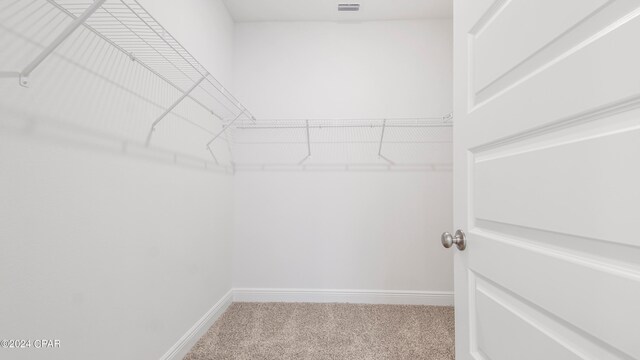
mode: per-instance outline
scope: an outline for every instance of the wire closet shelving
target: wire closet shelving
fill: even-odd
[[[452,164],[441,161],[450,157],[451,143],[451,116],[433,118],[343,119],[261,119],[254,122],[243,121],[234,126],[233,133],[235,152],[240,170],[277,170],[281,171],[302,170],[329,171],[336,170],[359,171],[357,170],[406,171],[426,170],[431,171],[450,170]]]
[[[111,93],[125,93],[131,99],[146,104],[145,108],[128,105],[133,109],[104,111],[104,127],[120,127],[119,132],[128,142],[137,141],[146,148],[164,145],[178,152],[170,138],[182,137],[180,144],[194,148],[183,155],[197,162],[214,160],[212,165],[231,172],[240,170],[449,170],[451,165],[417,155],[434,150],[439,151],[451,141],[451,115],[428,118],[348,119],[256,119],[250,111],[239,101],[188,51],[135,0],[0,0],[0,39],[3,52],[0,64],[0,78],[17,79],[15,85],[36,93],[6,96],[6,104],[38,109],[44,114],[60,113],[61,118],[77,117],[77,124],[86,125],[87,119],[99,117],[105,102],[118,109],[127,101]],[[60,83],[71,82],[71,76],[64,77],[64,69],[70,66],[79,69],[113,90],[101,92],[90,90],[91,96],[96,98],[93,104],[67,103],[75,110],[64,113],[61,98],[82,95],[82,90],[72,89],[67,96]],[[178,122],[189,127],[189,135],[177,135],[185,129],[179,127]],[[86,80],[85,88],[97,87],[92,80]],[[47,76],[52,78],[50,86],[45,86]],[[220,158],[223,151],[227,158]]]

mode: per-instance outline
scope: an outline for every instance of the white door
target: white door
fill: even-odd
[[[453,247],[455,262],[456,320],[456,359],[465,360],[640,359],[640,0],[454,0],[455,115],[455,225],[466,232],[467,247],[463,252]]]

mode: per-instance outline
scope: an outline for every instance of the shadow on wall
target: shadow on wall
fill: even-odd
[[[175,152],[165,149],[150,146],[146,146],[144,142],[138,142],[118,137],[108,133],[86,128],[70,123],[61,122],[54,119],[46,119],[41,116],[33,116],[4,108],[0,108],[0,131],[6,135],[17,137],[50,145],[64,147],[72,147],[88,151],[92,151],[116,155],[133,157],[141,160],[211,172],[233,174],[233,166],[219,165],[212,161],[202,159],[189,154]]]
[[[311,162],[306,164],[292,163],[244,163],[229,165],[223,165],[185,153],[181,153],[153,146],[148,146],[142,141],[136,141],[116,136],[112,134],[45,117],[41,115],[35,116],[23,111],[2,107],[0,111],[0,131],[8,135],[14,136],[62,147],[74,147],[85,150],[134,157],[139,159],[168,165],[172,165],[199,170],[229,174],[239,171],[262,172],[452,172],[451,164],[446,162],[392,164],[367,163]]]

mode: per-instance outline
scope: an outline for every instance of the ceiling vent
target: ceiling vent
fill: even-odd
[[[351,11],[351,12],[355,11],[359,11],[360,7],[360,4],[354,3],[346,4],[348,3],[344,3],[342,4],[338,4],[338,11]]]

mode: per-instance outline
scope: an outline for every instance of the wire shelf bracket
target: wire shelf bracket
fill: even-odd
[[[231,155],[231,162],[232,172],[235,173],[235,164],[233,161],[233,154],[230,142],[228,139],[227,129],[241,117],[246,113],[246,108],[232,120],[229,124],[223,125],[222,130],[213,137],[206,145],[207,149],[217,163],[218,161],[211,147],[214,141],[222,135],[224,134],[227,139],[228,150]]]
[[[305,125],[306,130],[307,150],[307,155],[297,164],[300,165],[301,165],[307,160],[311,157],[311,153],[310,136],[309,124],[309,120],[305,120],[306,126]]]
[[[194,90],[205,80],[209,73],[207,73],[193,84],[191,88],[184,92],[182,96],[181,96],[168,108],[153,122],[149,131],[146,141],[146,145],[149,146],[153,132],[154,132],[157,125],[170,113],[186,98],[190,95],[190,93]]]
[[[381,136],[380,138],[378,156],[381,157],[382,157],[382,150],[384,137],[386,126],[386,118],[385,120],[384,118],[381,132]]]
[[[107,0],[95,0],[81,15],[77,17],[30,63],[19,73],[19,84],[24,87],[29,87],[29,76],[45,59],[77,29],[84,24],[86,20],[98,10]]]
[[[209,153],[210,153],[216,164],[216,165],[220,165],[220,164],[217,158],[212,150],[208,145],[207,147],[206,147]]]
[[[207,147],[210,147],[213,142],[223,134],[225,133],[227,128],[234,124],[245,112],[247,110],[243,111],[232,120],[229,124],[223,125],[223,129],[218,133],[207,143]]]
[[[230,161],[232,175],[236,173],[237,166],[234,160],[233,150],[231,142],[229,138],[229,135],[227,131],[228,127],[225,127],[223,131],[224,131],[224,133],[227,145],[228,151],[230,155]]]
[[[384,138],[386,127],[387,118],[383,120],[383,121],[379,146],[378,157],[383,159],[386,161],[391,165],[395,165],[395,162],[394,162],[382,154],[382,150],[384,142]]]

